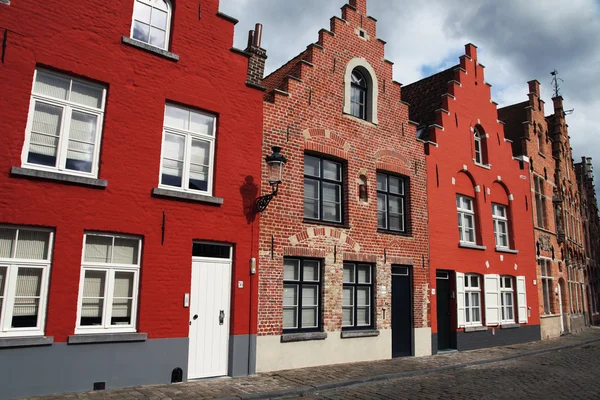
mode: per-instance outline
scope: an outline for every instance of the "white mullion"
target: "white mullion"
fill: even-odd
[[[133,291],[131,316],[130,327],[135,329],[137,325],[137,307],[139,292],[138,290],[139,286],[139,269],[138,271],[134,271],[134,274]]]
[[[207,190],[210,195],[214,194],[213,193],[213,184],[215,169],[216,171],[214,164],[214,156],[215,140],[214,131],[212,139],[208,142],[210,146],[210,153],[208,171],[208,186]],[[214,126],[216,126],[216,118],[213,125],[213,132],[214,130]]]
[[[44,319],[45,321],[46,307],[47,290],[48,286],[47,284],[48,278],[48,271],[47,267],[42,267],[42,275],[40,284],[41,284],[39,299],[38,306],[38,318],[36,326],[36,330],[41,331],[42,329]]]
[[[68,147],[68,138],[70,129],[70,125],[72,113],[72,108],[69,106],[63,105],[63,110],[62,125],[59,131],[59,135],[57,147],[56,162],[56,168],[60,171],[64,171],[66,168],[66,163]],[[67,119],[67,115],[69,118]]]
[[[112,301],[114,289],[114,280],[115,270],[111,268],[106,270],[106,283],[104,297],[104,306],[103,315],[102,328],[107,329],[111,328],[112,305]]]
[[[96,125],[96,134],[94,140],[93,147],[94,145],[92,156],[92,168],[91,172],[94,176],[98,177],[99,165],[99,156],[101,140],[102,132],[103,113],[101,114],[95,114],[97,118]],[[104,104],[104,93],[102,96],[102,102],[103,100],[102,107]],[[105,91],[103,89],[103,94]]]
[[[188,190],[189,186],[190,167],[191,161],[192,138],[190,134],[186,134],[185,137],[184,154],[182,176],[182,183],[181,190]]]

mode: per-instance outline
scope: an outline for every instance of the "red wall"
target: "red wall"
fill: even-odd
[[[5,63],[0,65],[0,173],[0,223],[52,227],[56,230],[49,294],[46,333],[59,341],[74,333],[83,236],[86,230],[126,233],[143,237],[138,323],[138,331],[148,333],[150,338],[187,337],[189,310],[183,307],[183,295],[190,290],[192,241],[198,239],[235,244],[232,290],[232,334],[245,334],[256,331],[256,318],[248,323],[250,290],[249,259],[257,256],[258,222],[246,217],[245,212],[260,188],[262,113],[262,92],[245,86],[248,62],[244,56],[231,52],[234,31],[232,22],[217,16],[218,0],[202,1],[201,19],[196,1],[180,0],[175,3],[170,50],[181,58],[175,62],[121,43],[121,36],[130,36],[133,0],[102,1],[48,0],[43,2],[17,1],[1,8],[0,26],[9,29]],[[53,182],[12,177],[9,173],[12,166],[20,167],[34,71],[37,64],[106,84],[108,89],[98,178],[108,180],[107,189],[95,189]],[[154,198],[149,194],[158,184],[164,109],[167,100],[218,114],[215,157],[214,196],[224,198],[223,206]],[[166,241],[161,245],[162,211],[166,213]],[[237,280],[245,280],[244,289],[237,289]]]
[[[430,247],[431,261],[430,279],[433,288],[436,283],[436,270],[448,270],[466,273],[526,276],[527,305],[531,310],[528,325],[540,324],[537,291],[537,287],[533,285],[536,273],[529,173],[521,169],[517,160],[513,160],[511,144],[505,141],[503,125],[498,122],[496,104],[491,102],[491,87],[484,81],[484,67],[477,62],[476,46],[466,45],[466,56],[460,57],[460,68],[455,71],[455,83],[448,83],[448,92],[455,97],[444,97],[442,106],[449,114],[442,111],[437,113],[437,123],[444,129],[432,128],[432,139],[438,146],[429,145],[427,158],[429,223],[430,241],[436,245]],[[486,251],[458,247],[459,237],[457,222],[456,193],[475,197],[477,243],[487,247]],[[505,203],[507,195],[500,190],[502,184],[515,199],[509,201],[511,248],[518,250],[518,255],[496,252],[492,213],[492,202]],[[474,165],[473,128],[479,124],[489,136],[486,141],[489,169]],[[437,333],[437,296],[431,297],[432,331]],[[452,325],[456,326],[456,303],[452,301]],[[485,297],[482,290],[482,309],[485,323]],[[475,191],[474,186],[479,186],[480,191]],[[516,263],[519,269],[514,269]]]

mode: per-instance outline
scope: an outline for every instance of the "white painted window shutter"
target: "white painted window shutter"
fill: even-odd
[[[494,274],[484,275],[485,304],[486,316],[486,326],[492,326],[499,325],[500,321],[500,276]]]
[[[464,274],[456,272],[456,293],[457,315],[457,324],[459,328],[465,327],[465,312],[464,293],[465,295],[464,286]]]
[[[517,295],[518,315],[519,323],[528,323],[528,312],[526,294],[526,278],[523,276],[519,276],[516,278],[517,284]]]

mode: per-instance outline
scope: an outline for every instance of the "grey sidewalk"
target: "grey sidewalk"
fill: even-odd
[[[78,399],[84,400],[143,399],[157,400],[180,399],[213,399],[217,398],[242,399],[261,399],[297,395],[369,382],[426,374],[439,371],[461,368],[562,349],[579,346],[592,342],[600,341],[600,328],[589,328],[579,334],[566,336],[556,339],[530,343],[418,358],[407,358],[370,362],[326,366],[259,374],[251,377],[218,379],[172,385],[160,385],[111,390],[102,392],[92,392],[30,398],[47,400]]]

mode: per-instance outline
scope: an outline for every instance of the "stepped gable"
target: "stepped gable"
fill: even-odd
[[[455,70],[458,66],[453,67],[408,85],[402,87],[402,100],[409,104],[409,115],[411,120],[417,122],[421,125],[426,126],[436,123],[436,111],[442,107],[442,96],[448,92],[448,83],[454,79],[455,75]]]

